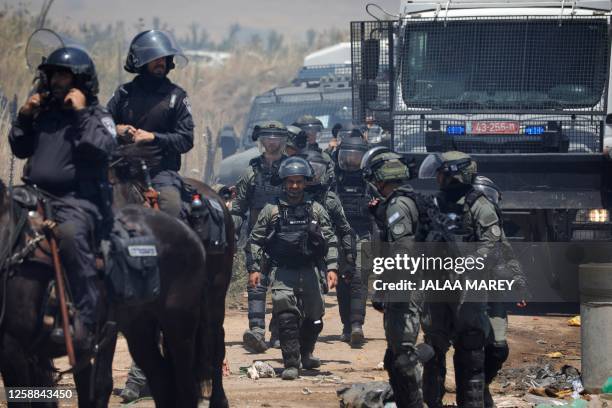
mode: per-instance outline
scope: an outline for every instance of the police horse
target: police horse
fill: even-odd
[[[156,407],[197,407],[204,380],[212,382],[210,407],[228,407],[222,383],[222,366],[225,353],[223,328],[225,297],[231,276],[234,247],[234,233],[230,215],[226,208],[222,206],[227,246],[225,252],[207,256],[206,245],[187,225],[161,212],[128,203],[142,204],[133,193],[142,183],[116,175],[113,179],[117,208],[115,216],[153,237],[156,245],[159,282],[157,296],[145,302],[115,302],[101,279],[99,288],[107,294],[99,332],[101,340],[91,354],[78,356],[73,373],[79,399],[79,407],[107,407],[112,389],[112,362],[117,336],[116,328],[104,321],[116,321],[118,330],[124,333],[132,356],[148,378]],[[64,354],[66,350],[49,339],[49,330],[44,324],[45,312],[53,296],[50,287],[54,271],[45,260],[45,246],[43,241],[34,242],[27,209],[13,201],[5,185],[0,180],[0,261],[3,267],[0,276],[0,369],[5,387],[53,387],[58,377],[52,359]],[[196,181],[191,182],[203,195],[220,203],[224,203],[210,188]],[[32,403],[32,406],[57,406],[53,403]],[[158,347],[160,330],[162,334],[162,350]]]

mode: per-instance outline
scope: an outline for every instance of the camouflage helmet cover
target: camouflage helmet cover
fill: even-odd
[[[363,157],[361,167],[364,178],[369,181],[379,181],[384,182],[397,181],[401,182],[406,181],[412,178],[411,166],[407,163],[405,158],[385,147],[376,147],[368,151]]]
[[[460,183],[467,184],[471,184],[474,177],[477,173],[477,167],[476,163],[468,154],[457,151],[450,151],[443,153],[433,153],[426,157],[419,170],[419,178],[425,179],[430,178],[436,178],[438,171],[449,176]]]

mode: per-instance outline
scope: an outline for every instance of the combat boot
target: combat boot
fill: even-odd
[[[364,335],[362,327],[363,326],[359,323],[353,323],[352,325],[350,337],[350,342],[351,348],[360,348],[363,346],[364,342]]]
[[[294,367],[289,367],[284,369],[280,377],[284,380],[296,380],[299,376],[299,372],[298,368]]]
[[[342,333],[340,339],[342,342],[349,343],[351,339],[351,330],[349,326],[344,324]]]
[[[263,329],[255,327],[256,328],[246,330],[243,335],[243,343],[245,348],[249,351],[255,353],[264,353],[268,348],[264,338],[265,333]]]
[[[302,368],[306,369],[313,369],[321,367],[321,363],[320,359],[314,356],[309,352],[307,352],[301,355]]]

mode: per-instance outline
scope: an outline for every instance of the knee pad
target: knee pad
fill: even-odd
[[[417,353],[414,351],[404,351],[395,356],[393,364],[394,370],[399,374],[406,379],[411,379],[416,380],[417,374],[416,368],[419,363],[419,359]]]
[[[282,312],[277,315],[277,319],[279,328],[279,334],[282,334],[284,332],[291,332],[295,331],[296,333],[299,329],[299,316],[292,312]]]
[[[301,328],[302,332],[306,333],[310,333],[314,335],[319,335],[323,328],[323,321],[320,319],[316,321],[314,321],[310,319],[305,319],[302,323]]]
[[[458,335],[456,347],[468,350],[477,350],[482,349],[485,345],[485,336],[482,330],[471,329],[462,333]]]

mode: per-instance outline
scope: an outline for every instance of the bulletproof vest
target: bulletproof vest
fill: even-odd
[[[360,172],[343,172],[339,174],[339,181],[336,187],[336,192],[342,204],[346,216],[351,226],[360,235],[367,234],[371,226],[369,209],[368,208],[369,200],[367,194],[366,184],[362,177]]]
[[[150,132],[166,133],[174,131],[176,123],[176,109],[180,95],[180,89],[169,82],[161,87],[167,87],[168,91],[163,93],[156,90],[145,90],[142,84],[133,82],[123,85],[120,89],[119,116],[115,122],[119,123],[128,124],[140,129]],[[160,170],[168,170],[179,171],[181,166],[180,153],[171,148],[158,152],[161,160]]]
[[[473,242],[476,240],[472,216],[469,210],[482,193],[471,189],[463,196],[456,199],[448,196],[445,192],[441,192],[436,196],[441,213],[445,214],[449,222],[449,231],[456,236],[456,241]],[[461,198],[465,199],[461,203]]]
[[[254,225],[261,210],[267,204],[272,204],[276,203],[282,192],[282,185],[275,186],[271,184],[272,177],[276,172],[280,161],[275,163],[269,167],[265,166],[263,157],[261,156],[251,160],[250,164],[253,168],[255,175],[254,175],[252,195],[249,204],[249,212],[250,210],[249,223],[250,226]]]
[[[305,202],[294,206],[289,206],[278,203],[279,216],[275,225],[273,234],[271,238],[266,244],[265,248],[273,263],[280,265],[288,265],[290,266],[302,264],[312,256],[309,245],[309,228],[312,217],[312,205],[310,201]]]

